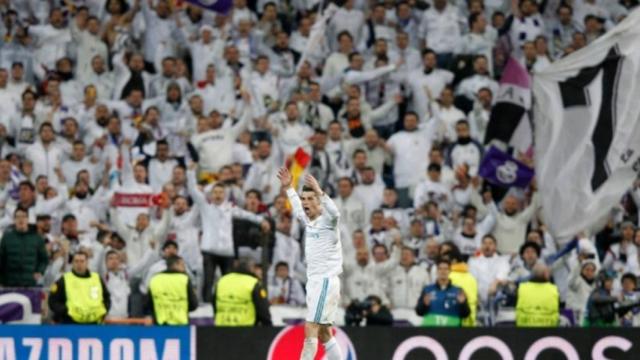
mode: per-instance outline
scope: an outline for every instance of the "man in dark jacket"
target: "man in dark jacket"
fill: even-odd
[[[0,285],[11,287],[30,287],[37,286],[47,266],[48,260],[44,239],[37,233],[35,229],[29,226],[29,222],[28,211],[18,206],[14,213],[14,228],[9,230],[4,234],[0,243]]]

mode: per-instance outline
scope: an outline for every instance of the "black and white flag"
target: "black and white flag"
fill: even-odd
[[[536,173],[542,200],[544,217],[553,235],[560,239],[570,238],[582,231],[597,231],[603,225],[612,209],[630,187],[640,171],[640,10],[635,10],[624,21],[587,47],[554,63],[543,71],[535,74],[533,83]]]

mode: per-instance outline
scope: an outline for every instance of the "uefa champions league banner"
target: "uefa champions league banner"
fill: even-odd
[[[99,326],[43,325],[39,326],[27,325],[5,325],[0,327],[0,360],[144,360],[190,360],[192,355],[191,332],[191,327],[157,327],[135,326],[117,326],[105,325]]]
[[[345,360],[424,360],[428,359],[443,360],[544,360],[548,359],[585,360],[589,359],[604,360],[640,359],[640,328],[605,328],[596,329],[568,328],[546,329],[486,328],[417,328],[385,327],[346,327],[335,329],[334,335]],[[303,325],[280,328],[255,328],[227,329],[211,327],[200,327],[197,331],[197,359],[254,360],[298,360],[304,340]],[[326,360],[324,349],[320,345],[315,360]]]

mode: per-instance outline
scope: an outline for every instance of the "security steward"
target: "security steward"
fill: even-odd
[[[158,325],[189,325],[189,312],[197,309],[198,305],[197,296],[186,272],[184,260],[180,256],[173,255],[166,259],[167,270],[156,274],[151,278],[149,286],[149,298],[151,302],[154,323]]]
[[[88,253],[79,251],[73,254],[72,261],[72,270],[64,274],[51,288],[48,303],[54,315],[54,321],[58,323],[71,324],[97,324],[102,322],[110,307],[110,295],[104,283],[98,274],[88,270]]]
[[[231,272],[220,278],[215,288],[215,292],[213,298],[213,307],[216,326],[245,326],[266,325],[268,326],[272,324],[269,310],[269,304],[266,290],[262,286],[254,271],[255,267],[255,263],[250,258],[240,258]]]
[[[558,288],[550,282],[550,273],[548,268],[542,264],[536,264],[532,270],[532,279],[519,285],[517,294],[516,313],[516,326],[521,327],[557,327],[559,322],[559,295]]]

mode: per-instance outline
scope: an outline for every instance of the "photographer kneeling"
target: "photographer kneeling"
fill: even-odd
[[[363,319],[366,319],[366,326],[391,326],[393,322],[393,317],[389,309],[384,305],[379,297],[374,295],[370,295],[363,301],[354,300],[347,308],[345,314],[345,322],[347,326],[360,326]]]

